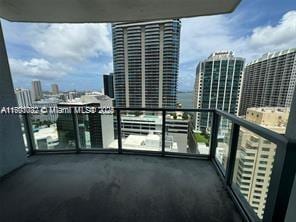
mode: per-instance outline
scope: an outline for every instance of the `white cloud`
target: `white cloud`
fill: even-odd
[[[112,56],[112,48],[111,29],[109,25],[105,23],[95,24],[48,24],[26,23],[14,23],[3,21],[3,27],[5,38],[7,43],[13,45],[20,45],[29,47],[34,49],[37,54],[41,57],[49,57],[52,59],[62,59],[68,62],[80,62],[90,58],[97,57],[101,55],[106,56]]]
[[[11,58],[9,60],[11,71],[13,76],[18,76],[35,78],[42,79],[55,79],[60,78],[67,74],[71,69],[71,68],[61,63],[51,63],[45,59],[33,58],[29,60],[23,60]]]
[[[112,57],[112,44],[110,27],[106,24],[53,24],[13,23],[4,21],[3,24],[6,43],[11,46],[17,46],[17,48],[12,48],[12,52],[8,50],[10,64],[13,76],[20,76],[44,79],[52,79],[72,73],[73,75],[85,73],[98,72],[101,70],[108,72],[112,71],[112,63],[108,63]]]
[[[36,25],[34,29],[30,33],[30,43],[33,48],[39,53],[43,55],[48,56],[52,58],[63,59],[67,61],[71,60],[76,61],[81,61],[104,54],[111,55],[112,51],[112,46],[111,37],[108,28],[107,24],[53,24],[49,25]]]
[[[103,65],[100,71],[102,72],[100,73],[105,73],[103,74],[113,72],[113,61],[109,62],[104,64]]]
[[[258,47],[261,48],[285,48],[292,47],[292,46],[296,47],[296,11],[290,11],[285,14],[281,20],[276,26],[272,26],[268,25],[269,26],[258,27],[254,29],[252,34],[248,40],[252,48]]]
[[[219,50],[230,50],[234,51],[236,55],[244,57],[248,60],[261,56],[265,52],[290,48],[292,47],[296,47],[296,11],[290,11],[285,14],[278,24],[274,26],[269,25],[265,26],[255,27],[252,31],[250,35],[242,36],[238,34],[239,25],[244,21],[237,21],[230,18],[229,16],[223,15],[205,17],[201,17],[190,19],[185,19],[182,21],[181,42],[181,63],[196,61],[196,63],[208,57],[213,52]]]
[[[186,67],[186,69],[180,69],[179,83],[180,89],[193,89],[192,81],[186,81],[189,74],[194,80],[195,76],[195,70],[198,63],[208,57],[213,51],[228,50],[232,51],[236,54],[234,55],[246,58],[246,63],[261,56],[265,53],[270,51],[274,51],[296,47],[296,11],[291,11],[286,13],[276,25],[268,25],[256,27],[252,30],[243,30],[244,18],[238,18],[234,19],[230,16],[224,15],[201,17],[190,19],[182,19],[181,39],[180,60],[181,67]]]

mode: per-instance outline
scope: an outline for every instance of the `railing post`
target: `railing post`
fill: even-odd
[[[117,125],[118,141],[118,153],[121,154],[122,152],[122,142],[121,127],[121,118],[120,109],[116,109],[117,119]]]
[[[162,111],[162,144],[161,142],[162,147],[160,148],[162,148],[161,153],[162,156],[165,156],[165,141],[166,125],[166,111],[164,108]]]
[[[225,175],[226,185],[231,186],[233,177],[234,167],[236,158],[236,154],[238,142],[239,134],[240,130],[240,126],[238,124],[234,123],[233,122],[232,127],[230,141],[230,145],[228,153],[228,160],[226,168]]]
[[[74,108],[72,108],[71,111],[71,113],[73,121],[74,131],[75,141],[76,153],[80,153],[81,146],[80,137],[79,131],[78,118],[77,113],[74,112]]]
[[[296,146],[296,141],[291,141],[286,144],[278,144],[276,151],[271,177],[270,183],[268,191],[264,214],[263,219],[264,222],[269,222],[285,221],[287,211],[289,204],[290,197],[294,181],[296,168],[295,162],[296,152],[295,148]]]
[[[26,113],[22,115],[24,122],[24,126],[25,134],[29,151],[29,155],[31,155],[35,154],[36,149],[35,144],[33,130],[31,118],[30,114]]]
[[[213,113],[212,122],[211,136],[210,147],[210,152],[209,156],[210,160],[213,160],[215,158],[217,143],[218,132],[219,128],[219,123],[220,117],[217,113],[215,109],[212,113]]]

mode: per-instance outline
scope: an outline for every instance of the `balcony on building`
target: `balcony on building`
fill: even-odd
[[[21,115],[0,115],[0,221],[18,222],[23,221],[222,221],[293,221],[293,211],[295,204],[295,184],[294,180],[295,168],[293,164],[295,142],[289,134],[283,135],[233,115],[217,109],[121,108],[115,108],[107,115],[88,115],[78,114],[69,106],[71,112],[51,117],[44,114],[43,118],[50,118],[53,123],[44,128],[39,128],[36,123],[37,116],[27,114]],[[69,0],[61,2],[42,0],[20,1],[12,0],[9,4],[5,1],[0,1],[0,18],[18,22],[108,22],[167,19],[226,13],[235,9],[240,0],[219,1],[185,0],[187,1],[171,0],[169,8],[165,0],[141,1],[124,1],[126,5],[116,1],[93,0],[87,3]],[[249,180],[247,171],[244,167],[254,160],[248,157],[246,163],[239,164],[246,154],[244,150],[247,144],[256,147],[258,143],[248,139],[243,140],[246,131],[270,142],[269,147],[275,151],[269,158],[274,167],[269,166],[270,174],[264,177],[268,183],[263,205],[248,196],[249,185],[263,186],[261,174],[265,172],[260,164],[257,170],[258,184]],[[0,106],[17,106],[15,98],[2,31],[0,26],[0,86]],[[198,117],[198,113],[208,114],[212,125],[199,129],[192,129],[191,120]],[[292,133],[291,126],[296,118],[291,114],[287,132]],[[73,105],[82,107],[94,105],[90,103]],[[144,136],[141,131],[147,132]],[[158,114],[152,116],[151,112]]]

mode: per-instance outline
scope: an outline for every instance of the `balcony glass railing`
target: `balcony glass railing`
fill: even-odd
[[[271,221],[271,217],[274,217],[278,196],[283,191],[279,182],[283,166],[287,144],[287,137],[225,112],[213,109],[190,109],[114,108],[114,113],[110,112],[99,114],[76,114],[73,108],[70,114],[60,114],[53,118],[44,114],[37,116],[24,114],[22,124],[27,149],[29,154],[41,152],[100,152],[137,153],[156,154],[164,156],[182,156],[200,158],[211,160],[222,178],[235,202],[247,220],[254,221]]]

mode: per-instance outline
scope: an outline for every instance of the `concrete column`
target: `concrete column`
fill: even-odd
[[[24,143],[21,130],[20,118],[16,115],[0,114],[0,177],[6,174],[20,166],[26,162],[26,156]],[[7,55],[3,36],[1,24],[0,22],[0,111],[4,107],[13,107],[17,106],[17,102],[11,77]]]

